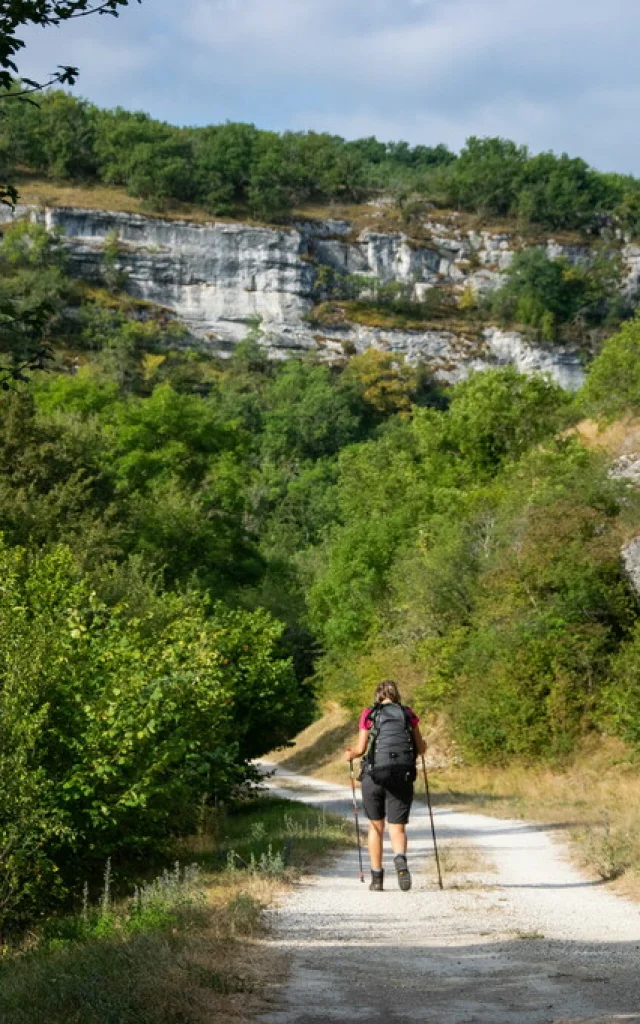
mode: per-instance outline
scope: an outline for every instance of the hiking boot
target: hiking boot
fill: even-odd
[[[397,873],[399,888],[403,891],[409,891],[412,885],[411,876],[407,864],[407,860],[405,854],[399,854],[394,857],[394,863]]]
[[[383,887],[384,871],[382,870],[377,871],[372,869],[371,874],[372,879],[369,888],[372,891],[383,891]]]

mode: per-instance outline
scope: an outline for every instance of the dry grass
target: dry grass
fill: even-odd
[[[405,234],[410,240],[420,244],[428,243],[432,238],[432,232],[423,222],[427,220],[443,225],[449,230],[462,232],[488,230],[495,234],[510,233],[519,236],[526,245],[545,240],[552,235],[555,240],[564,244],[580,244],[586,240],[579,233],[566,231],[544,232],[534,226],[522,229],[513,221],[488,220],[479,215],[446,210],[427,209],[423,216],[406,221],[396,204],[373,205],[364,204],[309,204],[292,211],[292,219],[337,219],[351,221],[352,229],[346,240],[355,240],[363,230]],[[161,212],[150,210],[144,201],[128,195],[124,188],[102,184],[78,184],[41,178],[25,172],[19,176],[17,183],[21,202],[38,206],[62,206],[138,214],[170,220],[185,220],[197,223],[231,223],[268,224],[250,216],[247,210],[239,210],[234,217],[214,216],[198,205],[172,202]]]
[[[473,766],[446,767],[430,773],[436,800],[456,804],[500,817],[526,818],[551,824],[566,830],[576,861],[593,874],[605,880],[618,879],[617,888],[636,899],[640,899],[640,765],[636,756],[620,739],[594,737],[583,745],[571,764],[563,770],[517,765],[502,768]]]
[[[342,220],[350,222],[352,226],[351,236],[355,239],[363,231],[368,230],[376,232],[395,233],[409,233],[409,229],[403,221],[399,210],[395,205],[387,204],[377,206],[366,203],[360,204],[337,204],[307,204],[295,209],[292,215],[294,219],[329,220]],[[425,231],[424,238],[429,237]]]
[[[335,702],[329,702],[323,716],[298,735],[292,745],[275,751],[268,755],[268,760],[281,764],[285,769],[344,783],[348,771],[346,763],[342,757],[342,752],[347,744],[354,739],[354,724],[351,716]]]
[[[17,182],[20,202],[29,205],[53,207],[71,207],[136,214],[166,220],[183,220],[195,223],[237,223],[262,224],[243,212],[236,218],[214,215],[198,206],[174,201],[161,211],[150,209],[143,200],[128,195],[124,188],[102,184],[73,184],[23,175]]]
[[[523,226],[510,219],[489,219],[478,214],[435,208],[425,202],[423,211],[419,217],[405,218],[397,204],[383,203],[379,205],[370,203],[354,204],[309,204],[295,209],[293,216],[298,218],[347,220],[353,225],[352,232],[354,237],[364,230],[406,234],[410,240],[423,243],[433,240],[433,230],[425,225],[425,221],[442,226],[448,231],[466,233],[470,231],[478,232],[487,230],[494,234],[510,234],[515,236],[514,240],[529,245],[544,241],[551,237],[561,244],[583,244],[588,240],[580,232],[564,230],[548,231],[534,225]]]
[[[478,322],[474,323],[460,316],[455,316],[450,314],[420,318],[406,313],[400,313],[364,302],[352,301],[326,301],[317,305],[309,315],[309,320],[315,324],[332,327],[356,323],[367,327],[394,330],[451,332],[457,336],[477,333]]]
[[[604,451],[613,458],[640,451],[640,419],[629,416],[606,425],[590,419],[586,419],[577,424],[574,430],[584,445],[590,448]]]
[[[446,844],[439,844],[439,857],[442,869],[449,877],[474,875],[488,873],[494,870],[494,866],[484,853],[477,848],[461,841],[448,840]]]
[[[486,855],[483,851],[465,841],[448,839],[445,843],[439,842],[438,849],[441,868],[447,889],[477,889],[485,887],[490,880],[487,876],[495,874],[495,865]],[[431,874],[435,874],[435,863],[429,858],[429,870]]]

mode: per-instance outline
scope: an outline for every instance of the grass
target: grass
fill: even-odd
[[[341,219],[350,221],[353,229],[346,240],[355,240],[362,231],[402,233],[417,244],[425,244],[432,240],[432,229],[425,225],[425,220],[443,225],[447,230],[461,232],[489,230],[494,234],[509,233],[520,236],[529,245],[551,237],[563,244],[579,244],[585,242],[585,237],[578,232],[562,231],[543,231],[534,225],[523,228],[514,221],[504,220],[488,220],[480,215],[433,208],[427,202],[420,217],[405,218],[396,204],[362,204],[307,204],[292,211],[291,219]],[[19,202],[41,206],[65,206],[137,214],[171,220],[187,220],[195,223],[228,222],[264,223],[253,219],[245,209],[239,209],[234,217],[213,215],[197,205],[173,201],[161,212],[152,210],[141,200],[127,194],[124,188],[101,183],[83,184],[47,179],[25,171],[18,176]]]
[[[374,328],[423,331],[427,330],[448,331],[456,334],[477,332],[479,322],[466,319],[455,309],[450,309],[446,315],[420,314],[420,305],[416,302],[414,311],[409,310],[400,312],[371,302],[361,301],[326,301],[317,305],[309,315],[309,320],[314,324],[332,327],[355,323]]]
[[[259,941],[265,930],[264,910],[299,874],[352,840],[348,824],[292,802],[264,797],[249,801],[227,817],[218,816],[209,832],[178,845],[182,864],[200,866],[174,867],[138,886],[127,899],[112,901],[111,869],[109,864],[100,896],[90,904],[86,895],[79,913],[49,921],[35,934],[29,935],[19,948],[5,949],[0,961],[0,1020],[5,1024],[158,1024],[208,1024],[249,1022],[264,1008],[264,988],[283,970],[275,952]]]
[[[425,243],[433,239],[434,229],[426,224],[442,225],[447,231],[465,233],[487,230],[494,234],[511,234],[520,238],[526,244],[534,244],[552,238],[562,244],[582,244],[594,240],[576,231],[543,229],[536,225],[521,225],[515,219],[503,218],[488,218],[484,215],[436,207],[427,201],[418,204],[418,216],[406,216],[395,203],[373,203],[350,204],[308,204],[295,209],[294,217],[307,217],[311,219],[337,219],[352,222],[354,237],[364,230],[406,234],[410,240]]]
[[[474,890],[484,888],[491,879],[487,878],[495,873],[495,866],[483,851],[465,841],[449,839],[444,843],[439,842],[438,850],[441,869],[447,889],[464,890]],[[435,863],[429,858],[429,872],[436,879],[436,870]]]
[[[166,220],[182,220],[198,224],[217,223],[237,223],[262,224],[263,222],[251,217],[247,210],[239,210],[236,217],[214,215],[197,205],[171,201],[163,210],[155,210],[142,200],[129,195],[124,188],[101,183],[91,184],[80,184],[41,178],[25,172],[18,177],[17,183],[20,204],[53,207],[71,207],[134,214]],[[273,226],[284,228],[282,224]]]
[[[84,302],[92,302],[104,308],[125,313],[143,312],[156,317],[166,317],[173,312],[167,307],[161,306],[148,300],[133,296],[123,291],[111,291],[105,287],[81,280],[74,282],[76,288]]]
[[[579,422],[574,429],[584,445],[590,448],[604,451],[614,459],[622,455],[636,453],[640,450],[640,419],[628,416],[608,424],[603,424],[590,419],[586,419]]]
[[[458,765],[443,767],[431,773],[436,800],[460,805],[501,817],[525,818],[550,824],[563,831],[570,841],[572,854],[577,863],[593,877],[608,881],[617,880],[618,890],[635,899],[640,899],[640,763],[637,756],[618,739],[594,736],[584,743],[568,766],[561,768],[513,764],[502,768]]]
[[[464,842],[457,840],[448,840],[446,844],[439,844],[439,857],[442,870],[447,876],[448,882],[452,877],[459,882],[461,877],[466,881],[470,875],[478,875],[493,871],[493,866],[485,854],[476,847],[471,846]]]
[[[300,733],[291,745],[269,753],[269,760],[289,770],[325,778],[335,782],[348,782],[348,768],[341,755],[344,748],[354,737],[354,725],[352,717],[347,711],[335,702],[329,702],[323,716]]]

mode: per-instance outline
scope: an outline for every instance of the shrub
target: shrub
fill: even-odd
[[[606,342],[601,351],[591,365],[587,379],[582,391],[582,398],[587,409],[592,413],[601,414],[610,419],[629,413],[638,413],[640,409],[640,315],[633,320],[626,323]]]
[[[569,404],[568,396],[558,385],[540,376],[525,376],[509,366],[502,369],[473,375],[455,388],[446,422],[448,440],[470,463],[475,473],[490,472],[496,469],[505,458],[516,459],[534,444],[562,425],[568,414]]]
[[[75,881],[82,866],[115,854],[161,844],[169,834],[193,829],[201,801],[226,793],[247,775],[247,759],[258,755],[290,736],[299,715],[300,694],[290,664],[278,657],[277,648],[282,628],[264,612],[246,613],[217,607],[209,618],[201,597],[159,596],[140,619],[130,616],[125,603],[111,609],[101,602],[64,547],[34,555],[0,546],[0,571],[4,583],[0,598],[0,738],[0,855],[10,869],[3,872],[2,900],[6,916],[42,911],[57,892],[50,879],[58,874],[67,885]]]
[[[544,249],[532,248],[517,253],[505,274],[506,283],[485,298],[485,307],[505,324],[519,324],[535,328],[545,340],[552,341],[556,338],[564,325],[596,326],[609,321],[617,322],[629,313],[628,304],[621,298],[619,290],[621,272],[618,260],[601,256],[591,264],[570,266],[565,259],[551,259]]]
[[[426,577],[423,585],[430,597],[418,596],[427,609],[421,619],[427,626],[421,654],[430,677],[424,698],[447,708],[460,744],[469,756],[478,759],[503,759],[511,756],[560,757],[570,752],[579,734],[600,717],[611,659],[631,628],[635,609],[618,561],[621,538],[616,485],[609,481],[599,460],[573,443],[534,451],[518,463],[508,465],[487,492],[481,492],[457,525],[446,525],[473,556],[457,562],[460,577],[455,592],[465,598],[456,602],[445,590],[451,578],[441,573]],[[442,526],[430,538],[428,569],[442,544]]]

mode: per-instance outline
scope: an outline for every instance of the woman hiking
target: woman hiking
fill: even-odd
[[[413,798],[417,756],[425,753],[426,745],[419,729],[419,719],[412,709],[403,705],[396,682],[387,679],[379,684],[375,693],[373,706],[363,710],[359,722],[359,737],[356,745],[347,747],[345,757],[350,761],[363,756],[361,779],[363,806],[369,822],[368,847],[371,865],[371,891],[382,891],[384,876],[382,861],[385,820],[388,825],[399,887],[403,892],[411,889],[411,878],[406,859],[407,843],[406,830]]]

